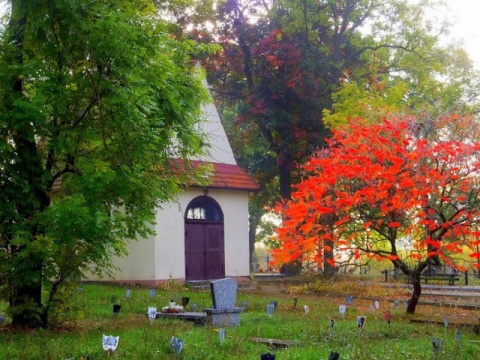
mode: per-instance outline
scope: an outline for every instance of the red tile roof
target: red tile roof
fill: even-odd
[[[174,159],[174,166],[183,172],[187,172],[192,169],[196,169],[200,165],[206,165],[211,166],[213,170],[210,177],[210,181],[206,187],[212,189],[244,190],[247,191],[257,191],[260,189],[257,183],[243,169],[236,165],[210,162],[192,161],[189,162],[190,166],[186,165],[182,160]],[[199,184],[193,183],[189,186],[200,186]]]

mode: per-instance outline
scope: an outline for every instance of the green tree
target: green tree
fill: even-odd
[[[69,280],[80,276],[87,271],[101,271],[111,269],[110,256],[125,254],[125,242],[151,233],[155,208],[174,197],[179,190],[179,177],[170,170],[169,159],[173,157],[186,159],[189,155],[202,152],[202,136],[195,131],[195,125],[200,117],[200,104],[207,96],[196,70],[191,66],[191,55],[202,48],[189,41],[181,41],[171,36],[171,26],[158,20],[153,2],[146,0],[124,1],[117,0],[95,1],[73,0],[10,0],[11,14],[1,38],[0,51],[0,204],[0,283],[2,295],[8,302],[14,326],[45,327],[49,325],[62,305]]]

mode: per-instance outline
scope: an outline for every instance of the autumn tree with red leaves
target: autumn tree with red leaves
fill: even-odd
[[[421,273],[431,264],[442,262],[461,271],[466,270],[458,260],[460,254],[467,252],[472,260],[480,258],[480,253],[475,251],[480,233],[476,230],[480,222],[480,198],[478,193],[480,188],[480,161],[477,156],[480,144],[474,137],[474,133],[459,135],[463,128],[471,119],[451,117],[437,121],[427,135],[424,125],[420,125],[413,119],[394,119],[370,126],[361,120],[351,121],[348,126],[335,131],[326,149],[318,152],[300,170],[305,179],[297,185],[290,202],[277,208],[285,220],[277,231],[282,247],[274,252],[276,263],[286,263],[294,260],[323,262],[323,254],[335,249],[336,254],[342,251],[348,251],[358,260],[364,255],[369,259],[387,260],[410,279],[414,289],[406,312],[414,313],[422,292],[420,280]],[[335,219],[331,226],[326,225],[330,219]],[[333,259],[326,259],[334,266]]]

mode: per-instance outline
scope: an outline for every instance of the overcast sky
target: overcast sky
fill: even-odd
[[[467,51],[471,58],[475,63],[477,68],[480,70],[480,17],[479,19],[480,11],[480,0],[446,0],[447,3],[451,10],[447,15],[452,24],[452,35],[456,38],[460,38],[464,40],[464,49]]]

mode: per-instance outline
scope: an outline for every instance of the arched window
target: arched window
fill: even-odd
[[[217,202],[210,197],[205,195],[196,198],[192,200],[188,206],[186,213],[186,219],[189,220],[220,221],[223,221],[223,214],[220,207]]]

